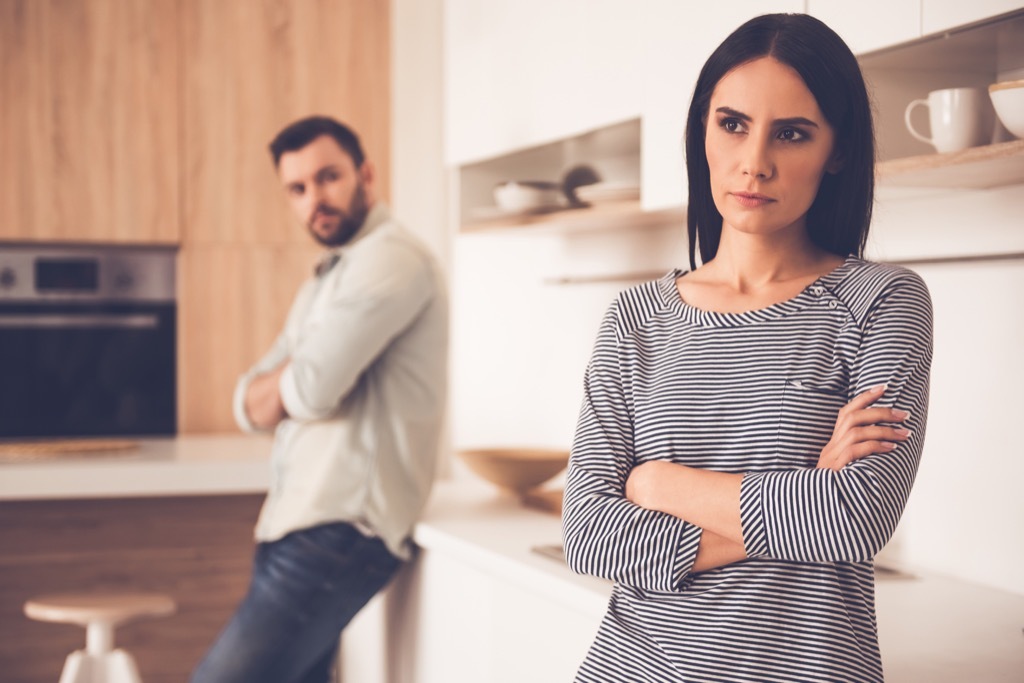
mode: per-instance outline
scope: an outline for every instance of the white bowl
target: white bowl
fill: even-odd
[[[1005,128],[1018,138],[1024,138],[1024,80],[1015,80],[996,83],[989,86],[989,92],[993,105],[1000,120]]]
[[[497,206],[503,210],[515,212],[549,208],[560,206],[564,198],[561,186],[557,183],[545,181],[509,181],[497,185],[494,190],[494,196]]]

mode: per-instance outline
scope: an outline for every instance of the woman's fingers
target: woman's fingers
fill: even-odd
[[[893,451],[899,442],[905,441],[912,436],[912,431],[899,427],[872,426],[849,431],[841,443],[830,443],[823,452],[818,464],[819,468],[827,468],[838,471],[850,463],[869,455]]]
[[[860,427],[850,431],[851,443],[858,443],[862,442],[887,440],[894,441],[903,441],[909,438],[912,433],[911,431],[901,427],[893,427],[878,425],[871,425],[873,426]]]
[[[840,412],[851,412],[863,409],[869,406],[880,398],[885,393],[886,385],[882,384],[856,395]]]
[[[854,461],[872,454],[892,451],[898,443],[907,440],[912,432],[901,427],[886,424],[903,422],[909,417],[909,413],[900,409],[872,406],[885,393],[886,385],[879,385],[856,396],[840,410],[831,439],[820,455],[817,467],[837,470]]]
[[[876,407],[874,408],[868,408],[849,413],[846,417],[845,421],[848,427],[853,427],[871,424],[905,421],[909,416],[909,412],[898,409],[885,407]]]

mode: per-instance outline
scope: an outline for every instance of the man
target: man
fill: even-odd
[[[427,498],[433,476],[446,393],[448,310],[441,275],[427,249],[391,218],[387,207],[376,199],[374,168],[351,130],[330,118],[310,117],[286,127],[269,145],[276,169],[295,214],[326,251],[313,276],[299,290],[283,330],[270,351],[237,382],[234,415],[244,431],[274,430],[271,486],[256,525],[257,546],[250,589],[239,608],[193,676],[193,683],[325,683],[329,677],[341,630],[410,556],[409,533]]]

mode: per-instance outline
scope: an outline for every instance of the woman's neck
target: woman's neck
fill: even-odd
[[[724,229],[715,258],[702,268],[707,276],[739,292],[748,292],[772,285],[798,280],[813,279],[831,271],[843,262],[843,258],[814,246],[802,231],[791,239],[780,239],[781,235],[773,235],[771,239]]]

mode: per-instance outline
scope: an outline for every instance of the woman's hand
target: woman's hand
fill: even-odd
[[[869,407],[883,395],[886,387],[882,385],[859,394],[840,410],[831,440],[822,451],[816,468],[826,468],[838,471],[851,462],[872,454],[892,451],[898,443],[911,437],[911,432],[901,427],[891,427],[880,424],[886,422],[901,422],[909,416],[908,412],[893,408]]]

